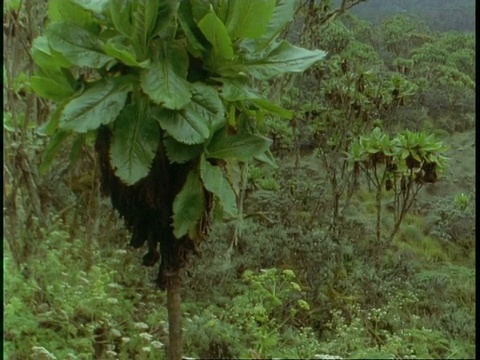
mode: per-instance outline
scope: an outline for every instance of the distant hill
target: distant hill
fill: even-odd
[[[370,0],[353,7],[350,11],[361,19],[369,21],[375,24],[381,23],[384,19],[399,13],[412,13],[417,15],[426,20],[431,29],[435,31],[467,31],[465,32],[475,31],[475,0]]]

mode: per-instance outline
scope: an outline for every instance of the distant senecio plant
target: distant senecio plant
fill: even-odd
[[[361,171],[365,173],[370,183],[376,188],[377,216],[377,240],[380,241],[381,204],[384,191],[393,192],[395,224],[389,238],[395,235],[405,214],[411,206],[420,188],[426,183],[435,183],[438,178],[438,174],[444,166],[447,158],[440,154],[446,149],[440,141],[436,140],[434,134],[428,135],[423,132],[416,132],[406,131],[391,139],[388,134],[383,133],[377,126],[369,135],[360,137],[357,141],[353,142],[350,151],[349,156],[355,175],[359,175]]]

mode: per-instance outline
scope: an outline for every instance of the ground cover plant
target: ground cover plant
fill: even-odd
[[[254,100],[234,99],[227,118],[236,120],[242,131],[252,131],[251,122],[243,122],[238,110],[246,111],[258,127],[254,132],[258,139],[272,138],[271,156],[236,167],[216,161],[211,166],[227,170],[224,182],[233,184],[235,216],[225,216],[225,206],[214,209],[209,239],[198,244],[198,253],[182,273],[183,355],[188,358],[460,358],[475,358],[475,119],[472,93],[475,85],[473,33],[435,33],[420,18],[408,15],[392,17],[375,26],[350,15],[347,10],[358,2],[345,0],[343,9],[330,2],[299,1],[294,23],[281,35],[297,46],[327,50],[326,57],[305,75],[280,77],[261,84]],[[4,125],[4,357],[8,359],[164,359],[171,334],[167,308],[168,296],[154,286],[159,270],[141,266],[143,250],[130,248],[131,234],[108,200],[101,197],[100,162],[95,153],[95,137],[88,132],[72,137],[56,138],[49,117],[55,113],[54,102],[36,96],[43,77],[60,75],[52,69],[40,74],[26,54],[29,48],[47,49],[36,39],[50,23],[45,16],[60,18],[69,12],[57,12],[63,6],[86,7],[86,1],[53,1],[50,10],[42,3],[27,0],[5,2]],[[400,172],[387,174],[385,162],[376,162],[380,181],[375,187],[375,166],[367,166],[365,159],[381,150],[398,159]],[[87,71],[73,90],[75,99],[103,81],[119,81],[118,71],[104,80]],[[419,187],[414,201],[402,202],[402,174],[412,181],[412,191]],[[109,42],[105,50],[126,61],[128,44]],[[427,180],[432,173],[422,165],[438,160],[435,182],[414,180],[420,175]],[[406,162],[411,152],[416,154],[420,163],[410,168]],[[52,64],[38,54],[33,57],[47,68]],[[363,163],[355,176],[353,155]],[[141,73],[147,69],[127,63]],[[76,78],[84,68],[71,72]],[[221,18],[219,7],[213,10]]]

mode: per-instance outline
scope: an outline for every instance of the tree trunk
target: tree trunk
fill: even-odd
[[[180,294],[181,286],[180,270],[177,270],[169,274],[167,286],[167,304],[169,327],[169,341],[167,353],[167,360],[181,360],[182,358],[183,347],[182,340],[181,315],[181,298]]]
[[[380,186],[383,186],[381,185],[380,185],[377,190],[376,199],[376,210],[377,214],[376,225],[376,232],[377,246],[380,246],[381,240],[381,216],[382,206],[381,208],[382,202],[382,190]],[[383,185],[383,180],[382,183]]]

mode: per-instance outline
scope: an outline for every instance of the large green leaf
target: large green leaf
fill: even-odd
[[[205,120],[208,124],[210,130],[215,131],[226,124],[226,120],[224,107],[217,90],[213,86],[208,86],[199,82],[192,85],[192,101],[188,106],[196,116]]]
[[[207,147],[207,158],[219,158],[223,159],[228,158],[234,158],[243,161],[247,161],[256,156],[263,154],[269,147],[272,141],[269,139],[259,135],[245,133],[230,136],[226,135],[215,138]]]
[[[133,26],[131,20],[131,11],[132,3],[131,1],[117,0],[109,0],[109,9],[110,17],[116,29],[122,34],[128,37],[132,36],[132,30]]]
[[[74,91],[73,83],[74,79],[68,71],[60,68],[56,69],[52,68],[53,69],[41,69],[37,71],[37,75],[30,77],[30,83],[32,88],[36,93],[42,97],[48,98],[59,102],[66,99],[72,95]]]
[[[249,86],[247,82],[237,79],[223,79],[222,96],[226,101],[239,101],[250,100],[264,110],[275,115],[289,119],[291,119],[293,115],[293,111],[287,110],[265,98],[254,89]]]
[[[124,76],[124,77],[99,81],[79,96],[71,100],[63,109],[60,120],[60,128],[81,133],[96,129],[102,124],[106,125],[114,121],[117,117],[124,106],[128,92],[132,90],[132,84],[134,77],[130,76]]]
[[[160,132],[157,122],[137,105],[128,105],[123,109],[115,123],[110,150],[110,157],[112,166],[115,170],[116,175],[128,185],[132,185],[141,179],[148,175],[150,167],[155,156],[160,140]]]
[[[38,76],[32,76],[30,79],[30,83],[33,90],[40,96],[44,98],[48,98],[56,101],[60,101],[70,96],[73,92],[71,88],[63,86],[64,85],[55,79]]]
[[[186,107],[179,111],[175,111],[164,109],[159,111],[155,116],[163,129],[167,131],[170,135],[178,141],[187,144],[200,144],[209,138],[212,132],[224,126],[226,122],[223,105],[215,88],[199,83],[192,85],[192,100]]]
[[[69,133],[65,131],[58,131],[51,139],[48,144],[44,153],[43,154],[41,163],[39,169],[41,174],[45,174],[48,169],[51,165],[54,159],[58,152],[61,148],[61,146],[69,135]]]
[[[59,53],[52,51],[49,45],[48,39],[44,36],[40,36],[35,39],[32,44],[31,53],[33,59],[36,65],[43,69],[53,68],[58,69],[61,67],[69,68],[72,64]]]
[[[192,170],[188,175],[185,183],[181,191],[177,195],[173,203],[173,218],[174,234],[177,239],[179,239],[195,228],[203,213],[204,209],[204,190],[197,171]]]
[[[232,74],[245,73],[249,74],[258,79],[262,80],[266,80],[279,75],[291,72],[303,72],[315,63],[325,58],[326,52],[319,50],[309,50],[292,45],[285,41],[281,41],[266,57],[255,59],[250,59],[244,62],[235,62],[225,63],[217,70],[221,73],[231,77]]]
[[[237,101],[251,100],[252,99],[260,98],[261,96],[257,91],[257,90],[251,87],[246,79],[223,79],[222,94],[221,92],[222,98],[230,102]]]
[[[291,119],[293,116],[293,111],[285,109],[269,100],[268,100],[264,98],[259,98],[257,99],[252,99],[253,104],[254,103],[265,111],[269,112],[270,113],[287,119]]]
[[[201,165],[201,177],[204,185],[207,190],[215,195],[219,199],[225,213],[230,216],[234,216],[238,213],[236,202],[236,197],[231,185],[230,185],[220,168],[211,164],[202,156]]]
[[[127,66],[146,68],[149,66],[150,62],[148,59],[140,63],[136,59],[136,55],[133,48],[131,46],[127,46],[122,43],[122,37],[116,37],[108,40],[106,44],[102,44],[102,48],[104,52],[108,55],[117,59]]]
[[[274,11],[276,0],[231,0],[229,6],[229,11],[226,23],[226,28],[231,39],[248,38],[259,38],[265,31]]]
[[[187,106],[187,107],[179,111],[164,109],[159,111],[155,116],[163,130],[165,130],[175,139],[180,142],[187,144],[201,144],[210,136],[210,132],[208,124],[205,119],[201,117],[193,110],[191,106]]]
[[[256,160],[264,163],[269,165],[274,168],[278,168],[278,165],[277,165],[274,157],[270,150],[267,150],[266,152],[260,155],[256,156],[255,157]]]
[[[293,19],[295,11],[296,1],[288,0],[278,0],[272,17],[265,31],[257,42],[257,51],[263,49],[275,39],[286,27]]]
[[[224,164],[224,171],[229,183],[237,196],[240,194],[240,186],[245,175],[243,169],[240,165],[239,161],[237,159],[229,158],[223,160]]]
[[[203,145],[188,145],[177,141],[171,137],[166,137],[163,141],[166,151],[168,159],[172,162],[181,163],[185,163],[200,156],[203,151]]]
[[[48,17],[51,23],[58,22],[58,23],[65,22],[75,24],[86,30],[96,34],[100,31],[100,26],[96,19],[93,17],[92,13],[81,6],[74,1],[70,0],[48,0]]]
[[[231,60],[234,56],[233,46],[227,30],[222,22],[216,15],[212,10],[202,18],[202,19],[198,24],[198,26],[204,35],[207,39],[212,45],[215,56],[217,56],[223,59]]]
[[[54,23],[49,26],[46,31],[49,41],[50,46],[61,54],[73,64],[80,66],[95,68],[100,68],[113,58],[105,54],[101,48],[98,38],[93,34],[74,24],[63,22],[65,23]]]
[[[141,85],[143,90],[155,103],[160,104],[169,109],[180,109],[189,103],[191,97],[189,84],[186,79],[188,68],[188,55],[183,45],[179,42],[171,42],[167,43],[163,43],[158,53],[158,60],[154,62],[149,70],[144,71],[141,75]]]
[[[185,0],[187,1],[182,1],[191,9],[192,15],[194,19],[197,24],[210,10],[211,12],[211,1],[209,0]]]
[[[133,21],[133,28],[132,43],[140,45],[140,53],[145,56],[147,49],[147,45],[150,34],[154,28],[156,23],[160,1],[156,0],[138,0],[134,2]],[[142,58],[141,60],[146,60]]]
[[[50,119],[45,123],[40,126],[37,130],[39,134],[46,135],[53,135],[57,130],[60,120],[62,112],[66,102],[65,101],[62,103],[57,105],[56,109],[53,112],[50,116]]]
[[[178,20],[188,40],[188,45],[189,51],[193,56],[197,57],[201,56],[201,54],[207,51],[202,43],[205,39],[203,35],[198,28],[193,16],[192,8],[188,1],[181,1],[178,12]]]
[[[83,8],[91,11],[98,14],[103,14],[107,9],[110,2],[110,0],[94,0],[96,1],[88,0],[73,0],[74,2]]]
[[[151,36],[160,35],[169,24],[171,24],[171,21],[177,13],[179,5],[179,0],[162,0],[159,4],[158,12],[157,14],[156,23],[152,31]]]

